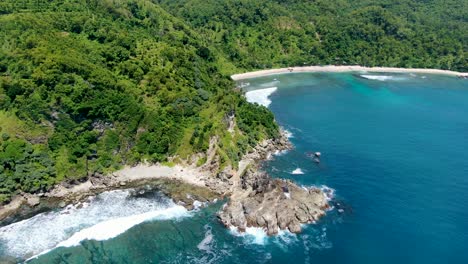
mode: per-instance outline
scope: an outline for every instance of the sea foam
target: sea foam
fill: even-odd
[[[294,175],[299,175],[304,174],[304,173],[301,168],[297,168],[290,173]]]
[[[381,75],[359,75],[362,77],[366,79],[372,80],[385,81],[391,80],[395,78],[393,76]]]
[[[322,191],[326,200],[329,201],[333,200],[335,197],[335,189],[329,187],[324,185],[323,184],[320,188]]]
[[[274,93],[277,89],[277,87],[273,87],[269,88],[250,91],[245,94],[247,101],[251,103],[257,103],[266,107],[267,107],[271,104],[271,100],[269,98],[270,95]]]
[[[206,230],[204,239],[197,245],[197,247],[199,250],[208,252],[212,251],[211,244],[212,244],[214,239],[211,229],[211,227],[207,225],[204,226],[205,230]]]
[[[261,245],[265,245],[267,241],[268,236],[266,232],[263,228],[257,227],[247,227],[245,231],[246,232],[242,232],[238,231],[237,227],[232,226],[228,229],[230,229],[230,233],[235,236],[242,237],[244,238],[244,242],[251,244]]]
[[[57,247],[70,247],[79,245],[81,241],[88,240],[96,240],[100,241],[109,239],[117,236],[134,226],[149,220],[165,220],[173,218],[182,217],[187,215],[187,211],[183,206],[175,205],[168,208],[131,216],[113,219],[99,223],[91,227],[81,230],[65,241],[58,244]]]
[[[297,235],[293,233],[286,229],[280,229],[276,235],[270,237],[267,235],[267,231],[263,228],[257,227],[247,227],[245,232],[239,232],[236,227],[231,226],[229,229],[231,234],[238,237],[242,237],[244,239],[244,243],[249,244],[261,245],[265,245],[271,242],[280,245],[280,244],[284,245],[293,243],[297,241]]]
[[[283,130],[284,135],[288,138],[293,138],[294,137],[293,133],[288,130],[284,129],[286,130]]]
[[[153,197],[145,198],[133,198],[129,190],[117,190],[103,193],[90,200],[83,207],[69,206],[58,211],[39,214],[31,218],[5,226],[0,228],[0,244],[4,254],[21,259],[47,252],[56,247],[78,245],[81,241],[86,239],[105,240],[116,236],[124,232],[133,226],[152,219],[165,219],[176,218],[189,215],[188,211],[183,207],[175,204],[169,199],[158,194]]]

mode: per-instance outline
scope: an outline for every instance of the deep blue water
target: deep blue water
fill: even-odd
[[[326,185],[335,190],[336,199],[345,209],[343,213],[333,210],[317,224],[307,226],[301,235],[284,234],[278,237],[254,240],[251,236],[235,236],[219,224],[214,213],[221,204],[214,205],[179,220],[156,221],[143,223],[112,239],[105,241],[84,241],[77,247],[57,249],[37,259],[36,263],[261,263],[468,263],[468,81],[443,76],[427,75],[392,74],[393,78],[385,81],[364,79],[357,74],[338,74],[299,73],[258,78],[250,81],[250,89],[277,86],[278,90],[270,96],[272,103],[269,107],[274,112],[279,123],[293,134],[295,149],[266,163],[265,168],[272,176],[292,179],[302,185]],[[322,151],[322,161],[318,166],[305,155],[311,151]],[[302,168],[304,175],[291,175],[296,168]]]

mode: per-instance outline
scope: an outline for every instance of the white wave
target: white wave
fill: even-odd
[[[258,227],[247,227],[245,232],[239,232],[236,227],[231,226],[229,229],[231,234],[239,237],[243,237],[245,243],[260,245],[266,245],[269,241],[273,242],[277,244],[289,244],[293,243],[298,242],[297,235],[291,232],[287,229],[279,229],[277,234],[275,236],[269,237],[265,229]]]
[[[272,154],[275,156],[281,156],[289,152],[287,151],[289,150],[277,150]]]
[[[297,168],[290,173],[294,175],[299,175],[304,174],[304,173],[301,168]]]
[[[63,209],[58,211],[39,214],[31,218],[0,228],[0,242],[7,255],[23,259],[42,253],[59,246],[69,246],[76,245],[84,239],[104,240],[121,234],[133,226],[151,219],[168,219],[188,215],[188,213],[184,207],[176,205],[169,199],[159,196],[147,198],[132,198],[129,190],[119,190],[100,194],[83,205],[77,206],[70,205]]]
[[[324,185],[323,184],[320,188],[324,194],[324,196],[328,202],[329,201],[332,200],[335,196],[335,189],[329,187]]]
[[[273,87],[269,88],[250,91],[245,94],[247,101],[251,103],[257,103],[266,107],[267,107],[271,104],[271,100],[269,98],[270,95],[274,93],[277,89],[277,87]]]
[[[136,215],[114,219],[102,222],[99,223],[91,227],[81,230],[65,241],[58,244],[57,247],[70,247],[79,245],[81,241],[88,240],[95,240],[99,241],[106,240],[113,238],[134,226],[149,220],[164,220],[186,216],[188,212],[183,206],[175,205],[169,208]]]
[[[199,209],[204,207],[207,206],[208,202],[201,202],[197,200],[196,199],[193,203],[193,207],[195,210],[199,210]]]
[[[293,133],[288,130],[284,130],[283,132],[286,137],[289,138],[293,138],[294,137]]]
[[[265,245],[267,241],[268,236],[266,231],[262,228],[258,227],[247,227],[245,231],[246,232],[241,232],[235,227],[231,226],[229,229],[231,234],[239,237],[243,237],[244,238],[246,243],[248,243],[260,245]]]
[[[385,81],[394,79],[394,77],[393,76],[381,75],[360,75],[361,77],[371,80]]]
[[[273,242],[281,248],[282,250],[287,251],[289,247],[293,247],[295,244],[299,242],[298,236],[287,229],[283,230],[280,229],[277,235],[273,238]],[[302,224],[301,227],[303,226]]]

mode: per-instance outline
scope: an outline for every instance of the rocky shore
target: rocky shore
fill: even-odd
[[[287,229],[292,232],[296,233],[301,232],[301,224],[317,221],[325,212],[329,207],[326,196],[320,188],[307,188],[301,187],[288,180],[273,179],[260,169],[260,163],[264,160],[270,158],[272,154],[291,149],[292,145],[287,139],[284,133],[281,138],[274,140],[267,140],[258,145],[251,153],[247,154],[241,162],[244,166],[239,166],[239,170],[237,174],[230,178],[234,181],[232,185],[236,187],[232,189],[229,201],[217,215],[220,220],[227,228],[236,227],[240,232],[244,231],[249,227],[259,227],[264,229],[268,235],[274,235],[281,229]]]
[[[39,213],[50,211],[58,208],[62,208],[70,204],[77,204],[91,197],[103,192],[120,189],[133,189],[138,193],[150,190],[155,191],[159,191],[174,200],[175,202],[184,206],[188,209],[192,209],[196,201],[201,202],[212,201],[221,197],[218,193],[206,187],[197,184],[189,183],[185,180],[174,177],[170,174],[163,178],[153,173],[154,177],[136,177],[129,179],[118,174],[95,177],[90,177],[86,182],[75,184],[61,183],[49,192],[41,194],[27,194],[17,195],[9,204],[0,207],[0,227],[19,220],[31,217]]]
[[[275,179],[274,181],[266,176],[261,179],[262,185],[254,189],[250,188],[242,193],[232,197],[219,214],[220,221],[227,227],[236,227],[240,232],[245,231],[247,227],[260,227],[266,230],[268,235],[273,235],[278,233],[279,229],[287,229],[293,233],[297,233],[301,232],[301,224],[314,222],[324,215],[328,205],[323,193],[319,188],[302,188],[289,181]]]
[[[170,167],[161,165],[147,165],[143,164],[135,167],[128,167],[107,176],[94,176],[81,183],[76,184],[62,183],[47,193],[34,195],[28,194],[19,195],[9,204],[0,208],[0,217],[1,225],[5,225],[15,221],[71,204],[75,204],[89,197],[106,191],[118,189],[153,190],[160,191],[188,209],[192,209],[195,201],[203,202],[225,197],[230,199],[218,214],[220,221],[227,227],[235,227],[242,231],[249,227],[257,227],[264,228],[269,235],[276,234],[279,229],[288,229],[292,232],[301,232],[301,224],[316,221],[323,215],[328,207],[327,198],[319,188],[306,188],[300,187],[290,181],[271,178],[259,168],[263,161],[272,158],[274,154],[293,148],[285,133],[281,133],[281,137],[262,141],[248,153],[244,155],[237,168],[229,166],[220,171],[220,158],[216,155],[217,139],[213,138],[209,149],[205,155],[206,160],[205,164],[199,167],[195,166],[197,157],[187,164]]]

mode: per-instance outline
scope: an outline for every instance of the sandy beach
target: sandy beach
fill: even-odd
[[[446,70],[434,69],[403,68],[381,67],[374,67],[352,66],[339,66],[329,65],[327,66],[314,66],[294,67],[274,69],[262,70],[232,75],[231,77],[234,81],[265,76],[279,74],[294,72],[370,72],[393,73],[415,73],[432,74],[436,74],[468,77],[468,72],[459,72]]]
[[[128,166],[112,174],[119,181],[129,182],[138,180],[147,179],[167,178],[171,179],[180,180],[189,184],[200,186],[205,186],[204,180],[207,176],[207,172],[203,172],[202,170],[195,167],[184,166],[180,165],[176,165],[172,167],[161,165],[142,164],[132,167]]]
[[[36,207],[40,202],[44,198],[58,199],[63,200],[66,204],[75,202],[84,197],[91,196],[109,190],[124,188],[134,185],[147,180],[152,180],[165,179],[177,181],[196,187],[206,188],[205,183],[208,173],[194,166],[185,166],[179,165],[171,166],[167,166],[160,164],[149,164],[143,163],[136,166],[127,166],[122,169],[100,178],[91,177],[87,181],[67,186],[64,184],[58,184],[53,189],[46,193],[42,194],[28,194],[18,195],[13,198],[11,202],[5,205],[0,205],[0,221],[20,210],[23,205],[27,205],[31,207]]]

